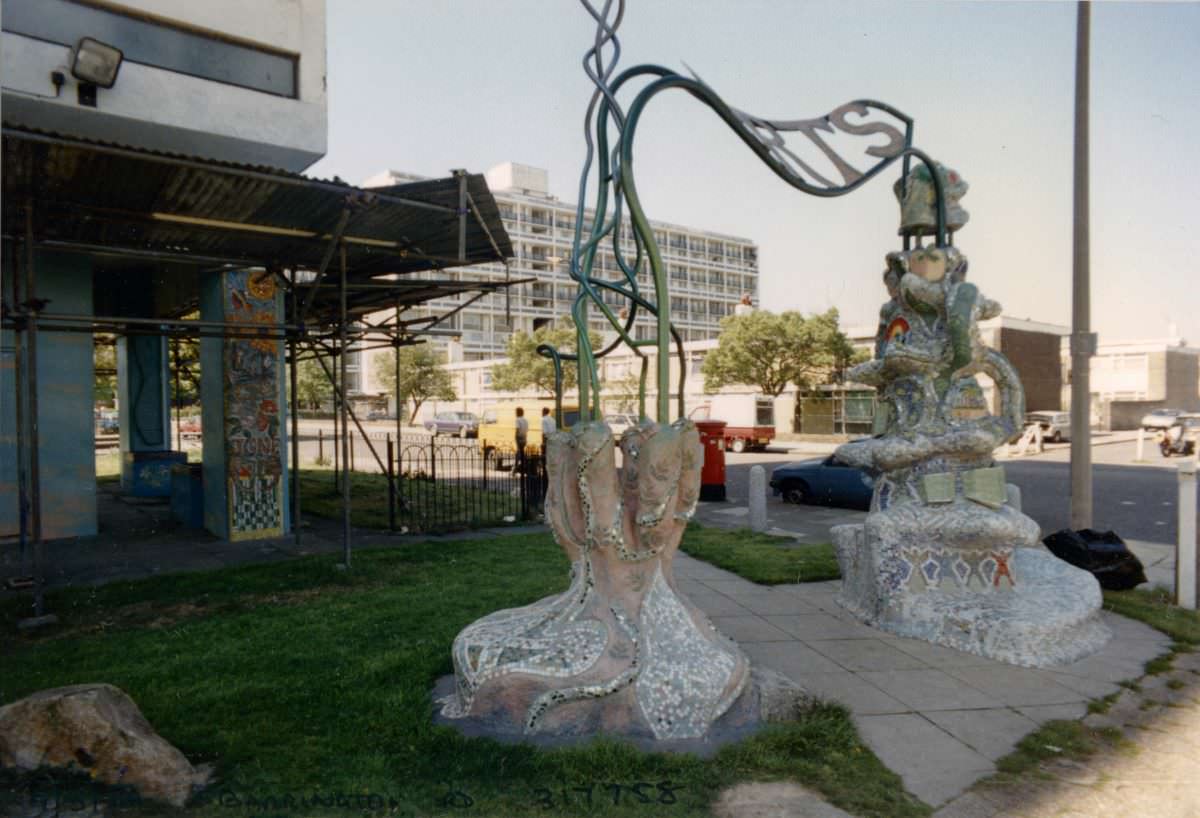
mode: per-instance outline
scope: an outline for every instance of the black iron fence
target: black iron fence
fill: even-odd
[[[530,446],[520,454],[515,447],[490,447],[483,453],[476,439],[439,437],[416,434],[395,437],[394,433],[370,432],[352,435],[348,463],[350,473],[374,472],[387,482],[388,525],[391,530],[424,533],[534,521],[542,515],[546,484],[545,462],[541,448]],[[339,449],[332,438],[319,432],[317,442],[317,463],[334,466],[336,472],[342,472]]]

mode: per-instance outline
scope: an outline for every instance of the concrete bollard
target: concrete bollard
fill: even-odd
[[[1144,462],[1145,429],[1139,426],[1137,433],[1137,439],[1135,460],[1134,462],[1139,463]]]
[[[1197,484],[1196,479],[1197,467],[1195,461],[1189,461],[1180,465],[1178,473],[1179,486],[1178,509],[1178,541],[1176,557],[1176,605],[1192,610],[1197,610]]]
[[[766,531],[767,527],[766,494],[766,475],[764,467],[760,465],[755,465],[750,468],[749,479],[749,516],[750,526],[753,531],[760,532]]]

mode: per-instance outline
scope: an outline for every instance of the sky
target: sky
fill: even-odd
[[[803,2],[788,0],[630,0],[618,33],[622,49],[618,69],[654,62],[686,73],[685,63],[733,107],[772,119],[810,119],[860,97],[885,101],[914,119],[914,144],[962,174],[971,186],[962,203],[972,216],[954,243],[970,260],[970,279],[1014,317],[1069,326],[1071,319],[1075,4],[1065,2]],[[547,169],[551,194],[574,203],[584,156],[583,117],[592,88],[580,65],[596,29],[582,5],[568,0],[327,0],[328,154],[307,172],[357,183],[386,168],[439,177],[460,166],[477,173],[508,160]],[[1200,346],[1200,152],[1200,3],[1093,3],[1091,46],[1091,325],[1103,342],[1180,336]],[[649,218],[751,238],[760,246],[760,306],[811,312],[837,307],[844,326],[873,325],[886,295],[881,280],[884,255],[898,247],[898,207],[890,189],[899,172],[891,169],[852,193],[835,199],[809,196],[776,178],[710,109],[682,92],[668,92],[649,102],[633,146],[638,190]],[[860,144],[838,143],[859,169],[869,164]]]

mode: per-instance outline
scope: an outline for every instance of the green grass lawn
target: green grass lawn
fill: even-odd
[[[63,622],[35,636],[20,635],[13,626],[23,600],[2,600],[0,704],[41,689],[84,682],[108,681],[129,693],[156,729],[195,763],[214,763],[220,782],[186,812],[199,816],[363,814],[357,807],[266,808],[264,798],[346,795],[350,800],[371,795],[384,799],[380,815],[703,815],[721,787],[745,780],[793,779],[815,788],[840,807],[859,815],[903,818],[930,814],[860,741],[845,709],[817,704],[791,723],[776,725],[708,760],[686,755],[645,754],[616,741],[575,749],[543,750],[462,737],[452,729],[432,726],[430,690],[436,678],[451,672],[449,645],[459,629],[482,615],[566,589],[568,562],[547,533],[458,542],[429,542],[357,553],[353,570],[339,572],[330,556],[52,592],[49,606]]]
[[[795,541],[791,538],[753,532],[749,529],[727,530],[690,524],[681,543],[681,550],[690,555],[737,574],[756,583],[771,585],[810,582],[838,579],[840,575],[833,544],[825,543],[790,547]]]

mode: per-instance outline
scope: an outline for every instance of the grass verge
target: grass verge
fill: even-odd
[[[1165,633],[1181,645],[1193,647],[1200,645],[1200,612],[1187,610],[1172,604],[1172,597],[1169,591],[1159,588],[1145,590],[1137,589],[1126,591],[1104,591],[1104,607],[1119,614],[1145,623]]]
[[[930,814],[860,741],[845,709],[822,703],[706,760],[688,755],[645,754],[613,740],[581,748],[543,750],[465,737],[431,723],[429,690],[437,678],[452,671],[448,646],[459,629],[488,612],[524,604],[565,588],[568,564],[548,533],[458,542],[426,542],[357,553],[353,569],[339,572],[330,556],[52,592],[51,601],[62,622],[33,636],[15,631],[17,599],[0,602],[6,625],[0,650],[6,658],[0,680],[0,705],[49,687],[99,681],[113,683],[131,695],[156,729],[195,763],[215,764],[217,783],[184,814],[203,816],[388,814],[393,815],[681,815],[705,814],[720,788],[743,781],[793,779],[813,788],[856,815],[906,818]],[[10,796],[29,786],[29,780],[6,777],[0,783]],[[155,806],[130,807],[136,814],[168,814]]]
[[[757,583],[769,585],[825,581],[839,578],[840,574],[833,545],[828,543],[794,546],[794,541],[790,538],[754,532],[749,529],[732,530],[701,526],[693,523],[687,527],[680,547],[685,553]]]
[[[990,784],[1029,776],[1050,778],[1037,770],[1039,764],[1050,759],[1064,758],[1076,761],[1086,760],[1104,749],[1121,746],[1127,743],[1117,728],[1095,728],[1086,726],[1082,722],[1061,720],[1048,722],[1021,740],[1014,751],[995,763],[1000,774],[989,780]]]

